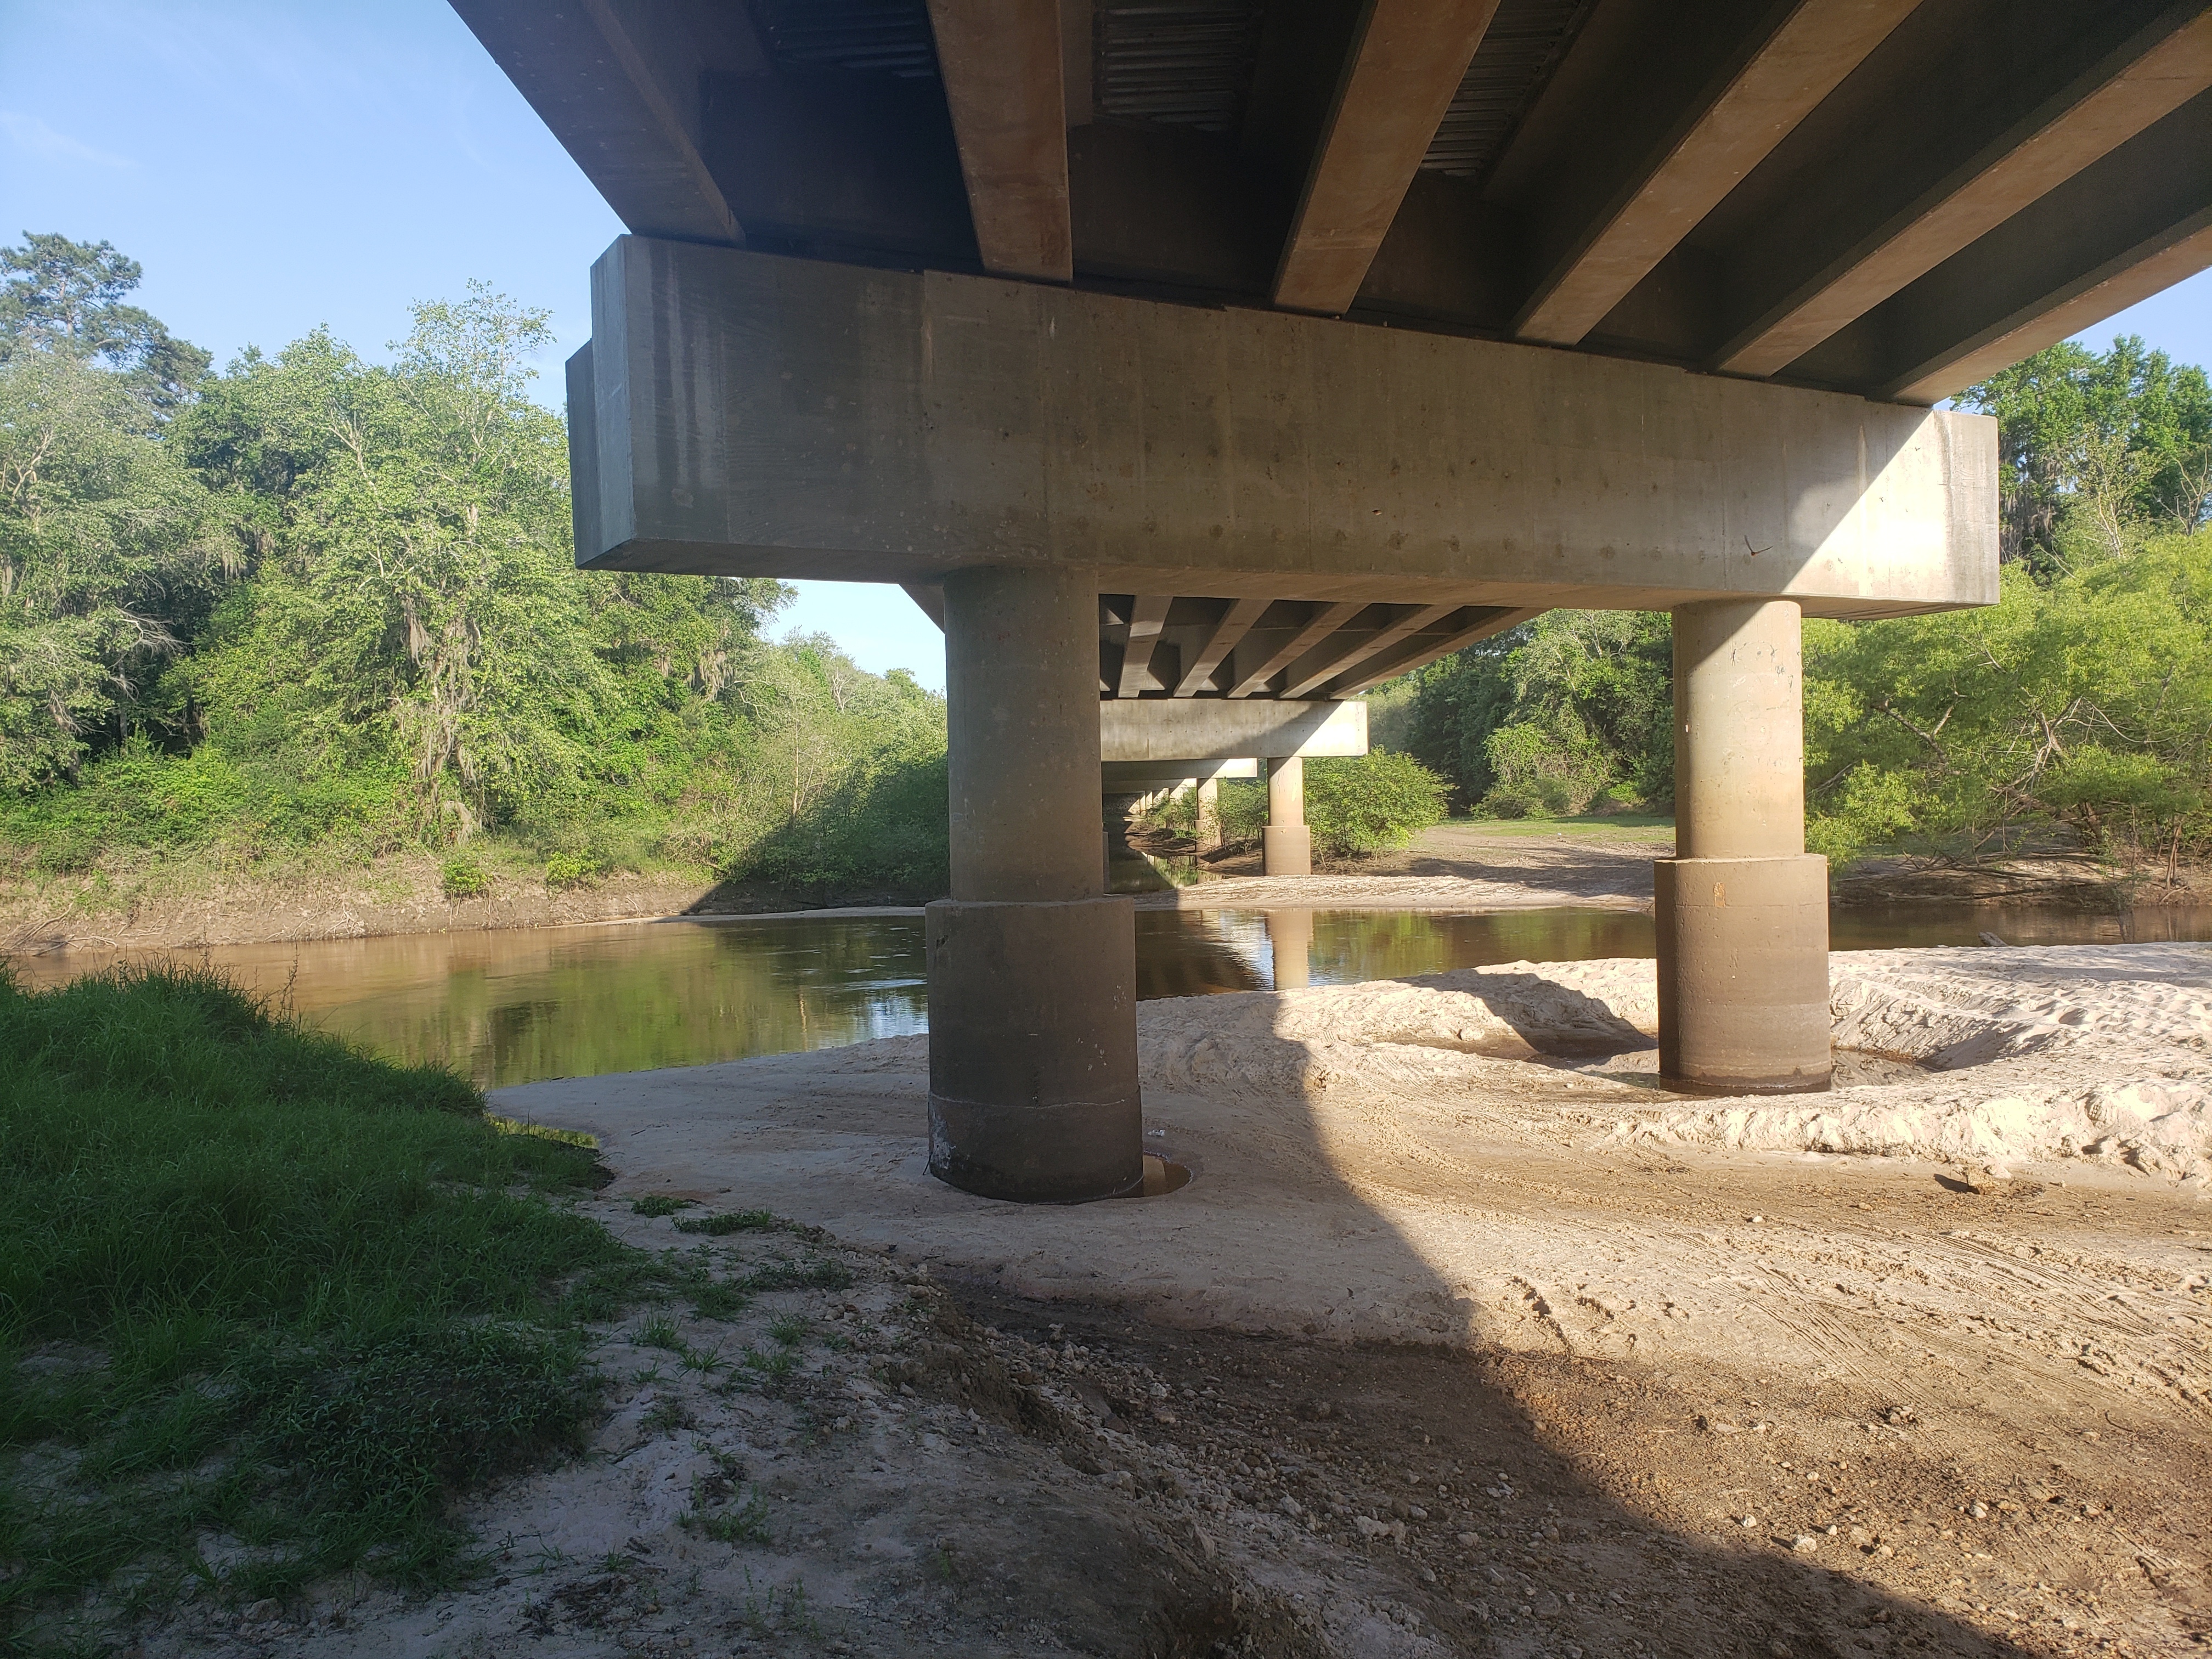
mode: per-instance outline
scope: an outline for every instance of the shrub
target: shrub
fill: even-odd
[[[488,891],[490,884],[489,876],[473,857],[465,854],[456,854],[446,860],[441,868],[441,890],[448,900],[459,900],[478,896]]]
[[[1365,854],[1401,844],[1414,833],[1443,819],[1447,781],[1407,755],[1378,750],[1362,757],[1313,759],[1305,763],[1306,815],[1316,850],[1331,856]]]
[[[1494,781],[1479,804],[1483,811],[1495,817],[1547,818],[1579,815],[1611,781],[1610,769],[1602,752],[1588,742],[1563,742],[1535,723],[1503,725],[1490,734],[1485,747]]]
[[[1443,818],[1448,783],[1407,755],[1377,750],[1364,757],[1316,758],[1304,764],[1305,815],[1316,852],[1332,857],[1358,855],[1400,844],[1414,833]],[[1268,820],[1268,787],[1264,781],[1224,781],[1219,791],[1224,842],[1232,845],[1255,842]]]
[[[592,886],[607,871],[607,861],[595,854],[571,854],[556,852],[548,858],[544,879],[547,889],[556,890]]]
[[[1225,846],[1256,843],[1268,817],[1267,789],[1265,781],[1224,781],[1218,791],[1222,836]]]
[[[824,896],[878,892],[933,899],[949,885],[949,836],[946,763],[940,738],[933,738],[877,757],[767,836],[732,863],[728,874]]]

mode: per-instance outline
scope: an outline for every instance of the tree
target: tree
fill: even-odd
[[[210,353],[173,337],[151,314],[123,301],[141,283],[142,268],[105,241],[86,245],[55,234],[26,234],[23,246],[0,249],[0,362],[27,353],[52,353],[102,367],[118,374],[155,420],[166,419],[187,401],[210,367]]]
[[[2065,825],[2093,848],[2180,846],[2212,830],[2212,533],[2148,538],[2124,560],[2105,561],[2039,584],[2017,566],[2006,573],[2001,604],[1991,609],[1863,623],[1806,623],[1809,842],[1840,860],[1869,845],[1900,843],[1958,857],[2008,845],[2021,827]]]
[[[421,823],[454,837],[576,785],[590,763],[586,741],[614,688],[595,644],[590,593],[569,559],[565,440],[559,417],[528,401],[528,357],[547,340],[545,319],[475,284],[465,302],[420,304],[392,368],[370,366],[319,331],[270,360],[247,358],[214,387],[185,434],[185,446],[232,496],[276,487],[282,494],[241,511],[237,524],[264,553],[256,580],[225,617],[227,636],[196,676],[208,696],[242,713],[281,706],[329,761],[391,753],[408,768]]]
[[[823,878],[927,889],[945,861],[944,704],[905,677],[866,674],[824,638],[767,643],[762,630],[791,592],[775,580],[576,569],[572,553],[563,422],[531,398],[532,362],[549,343],[544,318],[477,285],[460,301],[420,304],[388,367],[371,363],[320,331],[270,357],[249,349],[218,376],[175,373],[161,325],[125,303],[138,269],[109,246],[36,237],[10,253],[0,368],[0,832],[53,868],[82,868],[115,850],[228,845],[249,854],[340,837],[362,855],[406,844],[445,846],[487,829],[526,846],[550,880],[577,880],[660,856],[739,873],[769,850]]]
[[[1998,420],[2002,560],[2048,577],[2066,565],[2061,537],[2069,514],[2078,514],[2099,548],[2116,551],[2130,526],[2154,525],[2186,533],[2204,521],[2212,478],[2212,387],[2201,368],[2175,365],[2165,352],[2148,349],[2139,337],[2125,336],[2101,356],[2073,342],[2061,342],[1958,395],[1959,407],[1994,416]]]
[[[141,406],[120,377],[64,352],[29,351],[0,362],[0,789],[22,792],[60,775],[74,778],[88,752],[120,743],[149,712],[143,703],[161,672],[205,616],[225,573],[221,546],[208,532],[205,493],[166,445],[143,434]]]
[[[1559,611],[1472,647],[1421,672],[1413,726],[1414,755],[1452,780],[1464,799],[1510,815],[1577,813],[1608,789],[1656,801],[1672,798],[1671,627],[1665,613]]]

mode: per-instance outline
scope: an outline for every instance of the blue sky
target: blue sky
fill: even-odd
[[[410,301],[458,295],[472,277],[551,313],[561,346],[545,362],[547,398],[557,398],[559,360],[588,333],[588,265],[621,227],[443,0],[0,0],[0,240],[29,229],[112,242],[146,267],[140,301],[178,333],[228,358],[249,343],[272,350],[319,325],[371,354],[404,331]],[[943,650],[936,630],[896,588],[811,583],[786,622],[833,635],[867,668],[908,667],[941,689]],[[2212,363],[2212,273],[2203,274],[2084,334],[2098,347],[2133,331],[2185,362]]]

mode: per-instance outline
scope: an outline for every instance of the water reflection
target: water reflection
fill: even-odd
[[[489,1087],[557,1077],[704,1063],[917,1032],[927,1025],[922,920],[916,915],[724,923],[653,923],[231,947],[174,954],[218,967],[319,1024],[402,1060],[451,1062]],[[25,984],[48,984],[107,964],[106,953],[73,952],[13,963]]]
[[[920,1032],[927,1024],[923,921],[918,915],[666,922],[232,947],[178,954],[219,967],[317,1023],[401,1060],[449,1061],[487,1085],[715,1061]],[[1218,908],[1140,912],[1137,918],[1138,991],[1142,999],[1362,981],[1504,963],[1652,955],[1652,921],[1637,913],[1561,908],[1483,915]],[[1837,949],[1972,944],[1985,931],[2018,945],[2212,938],[2212,905],[2112,915],[2070,908],[1920,903],[1838,912],[1831,925]],[[79,951],[11,963],[26,985],[51,984],[108,964],[112,954]]]
[[[1978,945],[1985,932],[2016,946],[2212,940],[2212,903],[2161,906],[2123,911],[2095,910],[2076,905],[1915,901],[1836,909],[1831,913],[1831,948],[1842,951]]]

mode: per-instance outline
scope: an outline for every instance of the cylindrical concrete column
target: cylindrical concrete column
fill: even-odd
[[[1273,759],[1267,762],[1269,820],[1263,830],[1263,871],[1268,876],[1304,876],[1311,874],[1310,833],[1304,821],[1303,759],[1296,756]]]
[[[1793,601],[1726,600],[1680,605],[1673,610],[1677,855],[1654,866],[1662,1076],[1689,1088],[1718,1092],[1786,1092],[1827,1088],[1832,1067],[1827,975],[1826,860],[1804,853],[1801,610]]]
[[[1100,766],[1096,590],[1088,575],[1048,569],[988,568],[956,573],[945,580],[952,896],[927,907],[931,1080],[929,1169],[942,1181],[987,1197],[1073,1203],[1140,1188],[1144,1169],[1136,1057],[1133,901],[1103,894],[1098,811]]]

